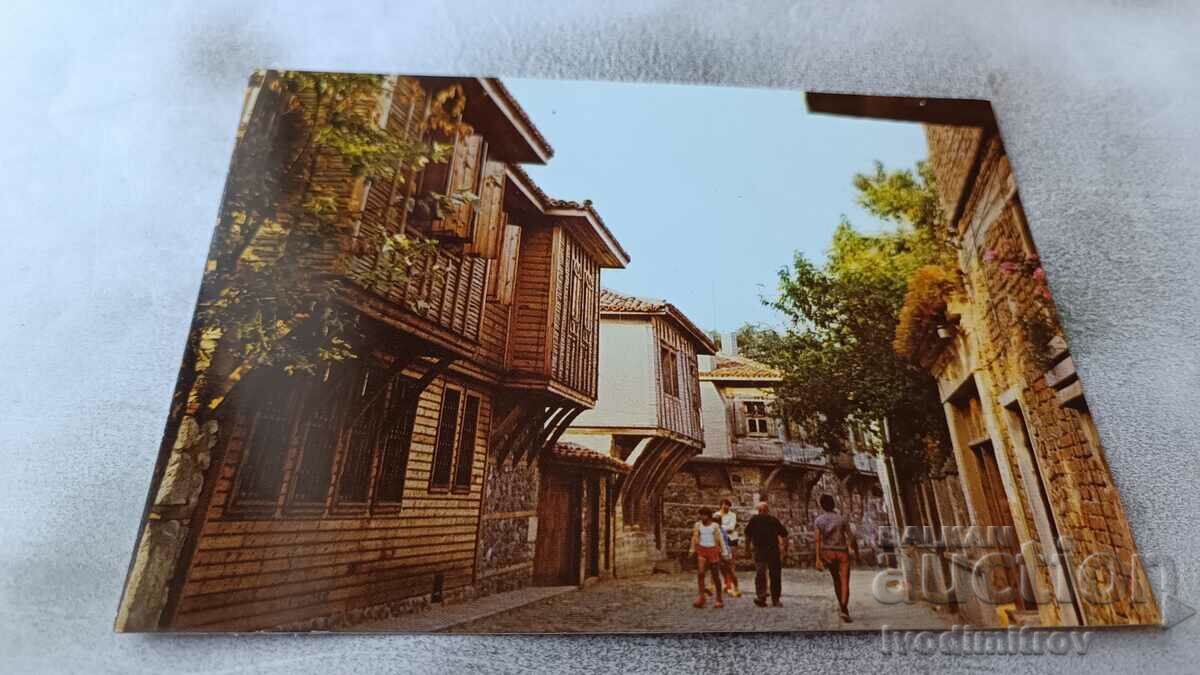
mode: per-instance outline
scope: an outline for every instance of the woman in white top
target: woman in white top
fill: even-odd
[[[693,606],[703,608],[706,602],[705,575],[711,568],[711,575],[716,588],[716,597],[715,608],[723,608],[723,596],[720,575],[718,569],[722,559],[729,557],[729,550],[720,524],[714,521],[712,512],[703,507],[700,511],[700,521],[694,524],[691,546],[691,553],[697,557],[699,596]]]

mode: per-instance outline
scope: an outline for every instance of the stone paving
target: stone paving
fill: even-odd
[[[659,574],[634,579],[599,582],[574,592],[560,593],[515,608],[440,629],[453,633],[698,632],[836,630],[878,630],[883,624],[894,628],[939,629],[950,627],[949,619],[921,604],[881,605],[871,596],[871,585],[876,573],[870,570],[858,570],[852,573],[850,610],[854,621],[848,624],[840,621],[829,575],[809,569],[786,569],[783,576],[782,608],[759,608],[753,604],[753,575],[742,571],[739,576],[743,594],[741,598],[726,597],[724,609],[713,608],[711,598],[707,608],[694,609],[695,574]]]

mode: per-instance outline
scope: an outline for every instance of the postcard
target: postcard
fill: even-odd
[[[212,243],[116,621],[117,631],[339,631],[501,633],[630,633],[1126,626],[1161,624],[1160,612],[1104,454],[1053,295],[1054,261],[1040,259],[992,107],[984,101],[664,85],[508,80],[487,77],[397,76],[271,70],[254,73],[249,82]]]

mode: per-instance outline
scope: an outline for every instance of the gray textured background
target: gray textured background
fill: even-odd
[[[809,668],[952,666],[980,670],[1197,670],[1200,618],[1167,632],[1123,631],[1099,634],[1088,657],[899,659],[880,655],[877,636],[598,637],[116,636],[110,631],[213,225],[247,73],[256,66],[713,83],[886,94],[976,97],[993,99],[1031,224],[1142,552],[1171,555],[1178,563],[1180,597],[1200,602],[1195,516],[1198,512],[1196,402],[1200,397],[1200,229],[1197,222],[1200,142],[1200,10],[1195,3],[953,3],[868,1],[788,6],[780,3],[644,2],[608,7],[462,0],[405,8],[399,3],[360,3],[354,12],[300,2],[206,5],[10,6],[0,9],[0,228],[0,592],[0,671],[390,672],[483,668],[498,672],[573,666],[597,671],[758,670]]]

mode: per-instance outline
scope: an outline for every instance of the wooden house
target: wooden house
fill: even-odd
[[[616,490],[607,545],[614,551],[614,573],[628,575],[650,571],[656,561],[666,558],[662,515],[662,494],[674,473],[704,448],[697,357],[715,352],[714,342],[677,308],[666,301],[636,298],[604,289],[599,300],[601,357],[597,406],[581,413],[562,438],[623,462],[631,468]]]
[[[390,77],[371,101],[379,128],[396,139],[435,133],[424,122],[432,98],[449,87],[461,88],[469,132],[444,140],[454,145],[449,161],[390,181],[348,174],[340,157],[316,164],[308,184],[284,186],[275,207],[286,224],[296,192],[321,184],[354,213],[305,260],[305,270],[323,281],[328,296],[361,336],[356,358],[321,366],[314,375],[292,374],[270,367],[239,368],[217,411],[199,425],[188,415],[168,443],[118,617],[118,630],[184,629],[189,630],[303,629],[339,627],[495,590],[481,570],[481,546],[517,509],[497,511],[512,494],[528,492],[529,469],[544,457],[554,461],[558,437],[574,417],[597,400],[599,269],[626,265],[628,258],[591,205],[549,199],[517,165],[547,162],[552,149],[503,85],[496,79]],[[395,280],[372,274],[383,254],[380,244],[396,233],[437,241],[436,248],[413,261],[411,273]],[[419,189],[472,191],[479,202],[446,212],[422,213],[402,206]],[[257,122],[287,108],[287,98],[264,86],[248,98],[245,134],[270,134],[273,126]],[[191,475],[192,494],[172,500],[180,475]],[[238,360],[217,347],[212,362]],[[192,449],[204,444],[203,463]]]
[[[841,510],[853,524],[865,562],[873,562],[879,526],[889,524],[873,455],[879,442],[865,425],[848,426],[846,442],[851,454],[829,458],[823,449],[806,441],[802,426],[784,416],[777,405],[775,389],[782,380],[781,372],[739,354],[735,334],[722,334],[717,355],[699,357],[699,380],[705,445],[703,451],[685,463],[669,482],[662,496],[667,553],[687,565],[692,563],[687,554],[697,505],[710,505],[715,511],[723,499],[730,499],[741,526],[754,514],[758,501],[768,501],[774,514],[788,528],[792,542],[785,565],[800,566],[812,562],[812,521],[821,511],[818,501],[821,494],[833,494]],[[751,558],[738,558],[739,565],[752,566]]]

